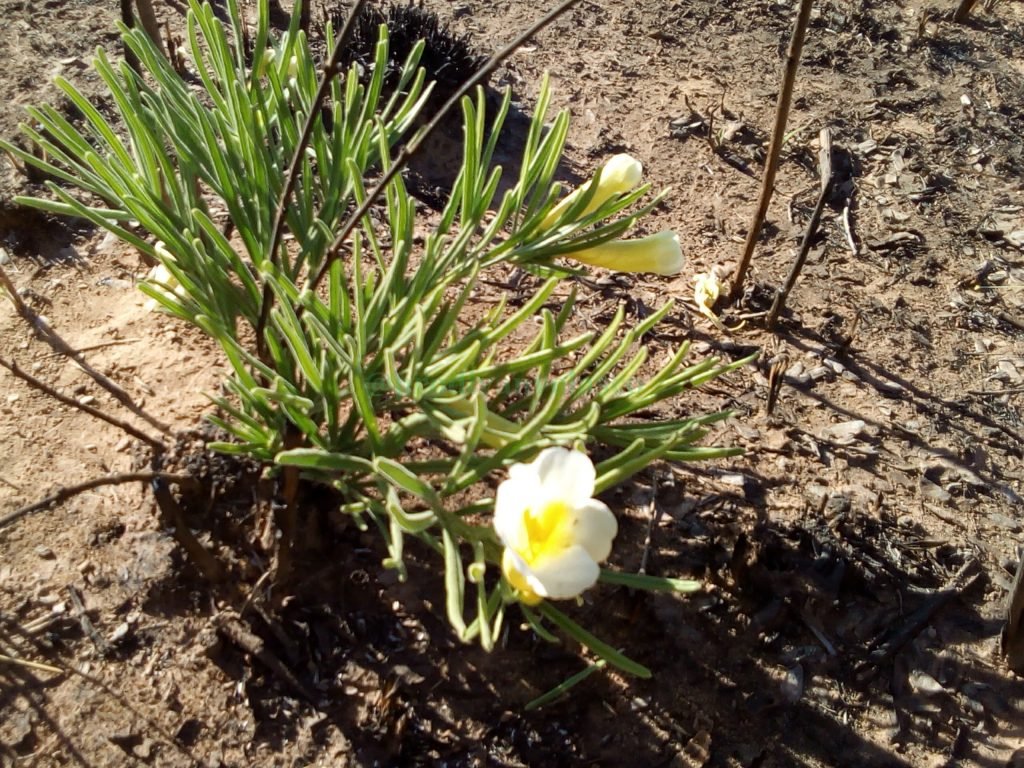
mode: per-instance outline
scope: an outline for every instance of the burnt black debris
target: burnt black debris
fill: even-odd
[[[425,46],[420,62],[426,73],[427,80],[436,83],[424,114],[430,116],[484,65],[488,57],[475,52],[468,37],[456,34],[432,12],[423,8],[421,4],[365,5],[357,18],[351,39],[342,54],[341,62],[343,69],[357,62],[368,80],[374,62],[379,26],[386,23],[389,31],[389,47],[388,70],[385,75],[385,91],[390,92],[398,85],[402,65],[418,41],[425,40]],[[347,10],[343,5],[326,13],[326,21],[330,22],[336,33],[345,25]],[[326,37],[321,27],[320,34]]]

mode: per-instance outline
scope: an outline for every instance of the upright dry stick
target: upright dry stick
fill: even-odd
[[[833,186],[833,175],[831,159],[832,145],[830,128],[823,128],[820,133],[819,166],[821,185],[818,199],[805,233],[797,256],[783,287],[778,293],[766,321],[766,325],[769,330],[773,328],[778,317],[781,313],[807,258],[812,241],[817,231],[824,207],[831,194]]]
[[[963,23],[967,21],[973,8],[976,4],[978,0],[961,0],[957,9],[953,17],[953,21],[957,23]]]
[[[742,293],[744,281],[767,211],[774,189],[774,182],[792,98],[793,89],[813,0],[802,0],[788,50],[782,86],[778,99],[775,124],[773,130],[757,208],[746,238],[745,247],[729,297],[732,302],[736,301]]]

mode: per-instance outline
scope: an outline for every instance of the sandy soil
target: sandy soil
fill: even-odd
[[[340,530],[338,550],[310,572],[302,598],[273,613],[257,599],[245,608],[206,586],[159,524],[152,495],[138,484],[105,487],[0,527],[0,653],[57,667],[62,673],[0,660],[0,760],[4,766],[604,765],[673,766],[1018,766],[1024,764],[1024,690],[998,651],[1008,589],[1020,554],[1024,458],[1024,3],[1003,1],[977,10],[968,25],[951,22],[952,3],[823,1],[812,16],[774,199],[752,269],[755,288],[782,284],[816,202],[818,131],[832,128],[838,181],[785,317],[772,334],[751,319],[727,336],[681,307],[651,343],[654,360],[680,338],[693,338],[697,355],[739,356],[761,347],[761,362],[672,407],[684,413],[730,407],[738,413],[708,440],[747,447],[744,458],[693,466],[656,467],[607,500],[623,519],[614,566],[705,579],[707,591],[688,600],[597,589],[575,614],[656,672],[649,682],[594,674],[569,698],[531,714],[521,706],[584,666],[573,646],[551,647],[514,625],[494,655],[458,645],[444,621],[437,575],[414,560],[408,584],[388,580],[373,540]],[[735,267],[756,200],[794,7],[765,0],[599,2],[585,2],[512,57],[491,82],[510,86],[526,110],[543,71],[551,72],[556,104],[572,111],[569,168],[583,175],[612,153],[627,151],[641,159],[653,184],[674,189],[647,226],[675,228],[684,242],[689,264],[678,278],[650,279],[603,275],[583,286],[586,323],[599,322],[625,300],[633,318],[670,296],[689,300],[695,272]],[[133,283],[147,271],[134,251],[90,229],[25,213],[8,198],[31,185],[6,160],[0,168],[0,240],[7,270],[28,303],[91,363],[180,434],[181,467],[221,481],[213,498],[190,505],[193,525],[215,543],[252,505],[258,482],[245,468],[202,454],[198,427],[225,370],[209,345],[189,329],[147,310]],[[121,431],[40,395],[6,373],[0,375],[0,517],[62,486],[139,467],[142,449]],[[3,19],[0,134],[13,137],[24,105],[48,102],[67,109],[50,80],[60,73],[103,101],[87,60],[97,44],[116,50],[116,3],[0,1]],[[122,409],[74,364],[37,339],[5,300],[0,306],[1,353],[58,389],[158,433]],[[541,13],[522,0],[428,3],[487,52]],[[731,327],[759,308],[759,290],[726,314]],[[180,29],[181,7],[169,2],[158,11]]]

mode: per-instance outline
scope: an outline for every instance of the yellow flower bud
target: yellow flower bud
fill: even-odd
[[[642,164],[627,154],[618,154],[609,159],[601,170],[597,188],[589,203],[579,216],[580,219],[596,210],[608,200],[617,195],[629,192],[640,183],[642,176]],[[542,228],[550,227],[573,204],[588,191],[593,183],[592,179],[559,202],[545,218],[542,224]]]
[[[684,261],[678,236],[670,230],[665,230],[656,234],[633,240],[615,240],[584,250],[567,254],[569,258],[593,266],[601,267],[621,272],[644,272],[665,275],[674,275],[682,269]]]

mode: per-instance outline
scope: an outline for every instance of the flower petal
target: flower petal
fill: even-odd
[[[593,493],[596,476],[596,471],[589,457],[582,452],[558,447],[546,449],[540,453],[534,463],[539,481],[542,498],[546,500],[562,500],[572,507],[580,506],[590,499]]]
[[[525,515],[532,500],[539,496],[539,483],[535,474],[522,472],[513,474],[510,470],[510,477],[499,485],[496,495],[493,524],[497,533],[503,544],[515,550],[525,550],[528,546],[528,536],[525,524]]]
[[[664,275],[674,275],[682,269],[684,261],[678,237],[672,230],[665,230],[654,235],[632,240],[613,240],[581,251],[566,253],[567,257],[583,263],[622,272],[646,272]]]
[[[574,545],[567,548],[557,555],[529,565],[523,573],[532,590],[542,597],[553,599],[569,599],[575,597],[595,584],[601,570],[583,547]]]
[[[528,579],[529,567],[521,557],[512,550],[506,547],[503,553],[502,562],[502,571],[509,584],[518,591],[518,599],[527,605],[536,605],[544,599],[532,587]]]
[[[596,563],[604,562],[610,554],[613,540],[618,530],[616,517],[604,503],[596,499],[589,499],[586,503],[577,507],[574,511],[574,518],[572,522],[573,542],[583,548]]]

